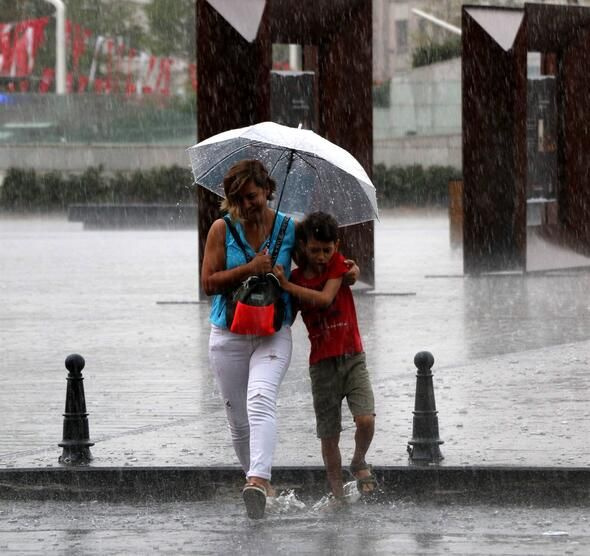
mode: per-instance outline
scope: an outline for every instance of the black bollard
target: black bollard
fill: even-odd
[[[65,365],[69,373],[67,379],[67,388],[63,428],[63,440],[58,445],[64,449],[59,459],[60,463],[68,465],[86,464],[93,459],[89,447],[95,445],[89,439],[88,413],[86,411],[86,405],[84,392],[83,379],[81,372],[85,365],[84,357],[77,354],[70,354],[65,361]]]
[[[430,352],[425,351],[415,354],[414,362],[418,370],[417,375],[412,439],[408,443],[407,448],[411,462],[430,463],[437,462],[443,459],[439,446],[444,442],[439,437],[438,422],[431,369],[434,363],[434,357]]]

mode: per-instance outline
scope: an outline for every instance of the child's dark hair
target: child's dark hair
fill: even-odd
[[[315,212],[308,215],[301,223],[298,230],[297,238],[306,243],[309,238],[325,242],[335,242],[339,240],[338,231],[338,224],[335,218],[329,214],[322,212]]]

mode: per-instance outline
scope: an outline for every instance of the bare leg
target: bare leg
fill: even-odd
[[[365,457],[373,438],[374,432],[375,419],[373,415],[361,415],[355,417],[356,430],[355,435],[355,451],[351,463],[351,467],[358,467],[365,463]],[[358,479],[368,478],[371,474],[369,469],[360,469],[353,474]],[[364,493],[373,491],[374,486],[366,484],[364,489]]]
[[[326,470],[328,482],[329,482],[332,492],[335,497],[343,497],[343,488],[342,471],[341,454],[339,448],[339,441],[340,435],[331,437],[321,438],[322,455]]]

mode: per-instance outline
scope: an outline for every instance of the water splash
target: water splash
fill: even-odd
[[[298,499],[293,489],[287,491],[283,491],[276,497],[267,497],[266,511],[270,513],[277,514],[291,513],[305,509],[306,507],[305,503]]]
[[[356,479],[355,481],[351,481],[343,485],[344,495],[344,499],[348,504],[352,504],[356,502],[360,499],[361,495],[358,489]],[[312,507],[313,511],[321,511],[327,508],[330,502],[331,494],[328,494],[324,496],[317,502]]]

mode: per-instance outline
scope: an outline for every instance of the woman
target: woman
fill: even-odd
[[[242,492],[248,515],[260,519],[264,514],[266,496],[275,495],[270,483],[273,452],[276,444],[276,403],[280,386],[290,362],[292,349],[291,326],[293,318],[290,298],[286,291],[282,293],[286,309],[282,327],[272,336],[258,336],[234,334],[228,330],[225,314],[226,304],[225,295],[250,276],[272,272],[271,256],[279,230],[286,215],[279,212],[275,223],[275,212],[268,207],[268,201],[272,199],[277,185],[258,160],[243,160],[231,167],[224,178],[225,198],[220,208],[227,212],[251,258],[249,262],[222,218],[216,220],[209,230],[205,247],[202,269],[202,285],[206,294],[213,296],[210,316],[211,328],[209,347],[209,359],[224,400],[233,446],[247,479]],[[290,219],[285,232],[276,262],[282,266],[288,279],[295,246],[295,223]],[[355,281],[359,271],[353,261],[347,261],[352,268],[347,277],[350,284]]]
[[[248,277],[272,272],[271,255],[279,228],[285,215],[279,212],[272,230],[275,214],[268,206],[277,186],[258,160],[243,160],[234,165],[224,177],[225,198],[220,209],[227,211],[251,258],[249,262],[231,234],[223,219],[215,220],[207,236],[202,269],[202,284],[206,295],[213,295],[210,318],[211,326],[209,349],[210,364],[216,376],[225,404],[234,449],[248,480],[242,492],[248,515],[255,518],[263,517],[267,495],[274,495],[270,484],[272,460],[276,439],[276,402],[280,386],[291,359],[292,343],[290,326],[292,317],[289,294],[283,293],[286,308],[283,326],[272,336],[257,336],[234,334],[228,330],[225,315],[225,295]],[[276,262],[289,270],[295,241],[295,226],[292,219],[287,226]]]

